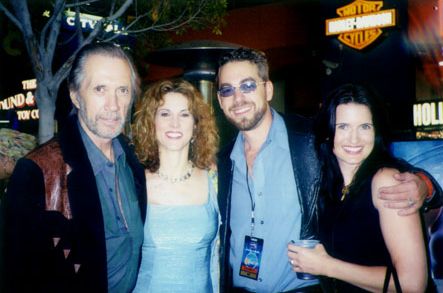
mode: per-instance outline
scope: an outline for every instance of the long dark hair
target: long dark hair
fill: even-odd
[[[315,124],[316,140],[315,146],[321,163],[323,171],[322,190],[321,194],[326,195],[332,198],[337,198],[344,184],[344,180],[339,167],[338,162],[333,152],[336,122],[336,110],[339,105],[353,103],[364,105],[368,107],[372,117],[372,122],[374,126],[375,136],[374,147],[370,154],[362,163],[355,174],[350,187],[350,193],[353,194],[358,191],[365,182],[370,179],[381,166],[390,166],[396,161],[389,151],[389,125],[385,109],[379,97],[370,89],[361,85],[353,84],[344,84],[331,92],[324,101]]]

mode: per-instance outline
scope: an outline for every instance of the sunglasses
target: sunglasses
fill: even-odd
[[[257,85],[261,84],[266,83],[265,81],[259,82],[257,82],[253,80],[248,80],[241,83],[236,87],[231,85],[223,86],[217,90],[219,95],[220,96],[224,98],[229,97],[234,95],[237,88],[239,89],[241,93],[246,94],[253,92],[257,89]]]

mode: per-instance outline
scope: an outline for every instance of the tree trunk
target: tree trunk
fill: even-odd
[[[57,90],[54,91],[49,89],[45,82],[39,82],[36,91],[36,96],[37,104],[39,111],[39,129],[38,138],[39,144],[46,142],[54,136],[55,124],[54,116],[55,114],[57,94]]]

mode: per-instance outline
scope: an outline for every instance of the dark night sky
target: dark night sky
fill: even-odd
[[[383,8],[398,8],[398,24],[396,28],[386,29],[376,43],[361,51],[350,48],[340,44],[336,37],[328,37],[320,36],[324,45],[321,50],[322,59],[328,60],[337,63],[338,67],[332,71],[331,75],[320,75],[323,93],[327,92],[338,85],[345,82],[371,83],[386,100],[387,104],[396,111],[390,111],[394,127],[400,129],[408,125],[412,113],[409,109],[415,97],[415,79],[413,63],[406,41],[407,27],[407,0],[385,0]],[[3,42],[0,48],[0,100],[22,91],[21,86],[21,80],[33,78],[33,74],[28,61],[28,57],[19,38],[12,39],[12,46],[21,49],[22,54],[15,57],[7,56],[4,49],[4,42],[11,28],[4,16],[0,20],[0,38]],[[321,19],[332,18],[337,16],[335,11],[337,7],[343,6],[343,0],[321,0]],[[61,112],[65,115],[67,102],[65,96],[58,104]],[[66,52],[70,49],[65,47],[62,52]],[[65,92],[61,91],[60,96],[64,96]]]
[[[413,55],[408,46],[407,37],[408,8],[406,0],[385,0],[383,9],[395,8],[398,14],[397,18],[398,22],[396,28],[383,29],[382,35],[370,46],[360,51],[340,44],[336,37],[325,37],[324,58],[338,64],[337,68],[332,70],[332,74],[324,77],[322,82],[325,93],[340,84],[348,82],[356,82],[371,85],[385,100],[394,129],[403,131],[405,127],[412,128],[412,104],[415,99],[415,71]],[[343,6],[343,0],[322,0],[322,7],[325,19],[337,17],[336,8]]]

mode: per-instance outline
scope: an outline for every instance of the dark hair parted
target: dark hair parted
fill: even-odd
[[[70,92],[71,91],[78,92],[85,77],[85,64],[89,56],[97,55],[120,59],[126,61],[130,69],[131,75],[132,101],[138,96],[140,89],[140,81],[136,69],[130,56],[119,46],[115,44],[106,42],[98,42],[96,43],[91,43],[84,46],[77,52],[67,79]]]
[[[332,91],[324,101],[316,121],[315,131],[316,133],[316,149],[323,168],[322,194],[326,194],[332,198],[336,198],[344,184],[343,178],[336,158],[333,152],[336,123],[336,110],[339,105],[353,103],[367,106],[372,116],[372,120],[375,134],[374,147],[370,154],[362,163],[353,178],[350,188],[350,193],[356,192],[366,180],[371,179],[373,174],[382,166],[390,166],[395,160],[390,153],[388,146],[389,126],[386,111],[380,98],[370,89],[361,85],[353,84],[345,84]]]
[[[220,58],[218,62],[219,64],[219,68],[228,63],[232,62],[236,62],[247,61],[252,63],[256,65],[258,69],[258,74],[260,78],[264,81],[269,81],[269,67],[268,62],[266,56],[264,52],[248,48],[242,48],[235,49],[227,53]]]
[[[160,164],[158,143],[156,138],[155,127],[155,116],[158,109],[164,102],[164,95],[168,93],[179,93],[187,98],[189,110],[193,116],[195,122],[195,126],[193,136],[193,142],[191,145],[189,156],[194,165],[202,169],[210,169],[216,162],[216,155],[218,148],[219,139],[214,116],[210,107],[204,100],[200,92],[190,83],[182,79],[169,79],[153,83],[143,95],[136,105],[132,130],[134,139],[135,149],[139,159],[142,163],[149,171],[154,172],[158,170]]]

